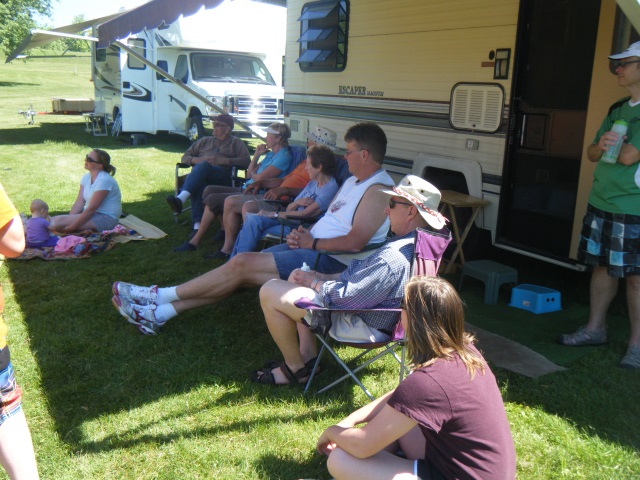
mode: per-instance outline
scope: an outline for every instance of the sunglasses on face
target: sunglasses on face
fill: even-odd
[[[628,65],[636,63],[640,63],[640,60],[636,60],[632,61],[618,61],[614,63],[615,67],[616,68],[621,67],[623,68],[627,66]]]
[[[411,203],[398,201],[393,199],[390,199],[389,202],[389,208],[391,209],[395,208],[395,206],[399,204],[402,205],[413,206],[413,204]]]
[[[100,163],[100,162],[93,159],[87,154],[85,158],[85,162],[86,161],[90,163]]]

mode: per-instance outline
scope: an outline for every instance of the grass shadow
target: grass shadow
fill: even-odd
[[[18,128],[4,128],[0,137],[0,145],[42,145],[54,142],[60,142],[79,146],[86,145],[89,149],[93,146],[98,146],[109,151],[131,148],[131,140],[130,133],[124,133],[117,137],[107,136],[93,136],[85,130],[84,123],[76,122],[53,122],[49,116],[46,122],[38,122],[34,125],[28,125]],[[139,150],[156,149],[166,152],[172,152],[177,154],[176,162],[190,144],[189,140],[183,137],[166,133],[160,133],[156,135],[146,134],[147,143],[134,147]]]
[[[8,88],[11,87],[22,87],[37,86],[40,84],[36,83],[18,82],[0,81],[0,87],[4,87]]]

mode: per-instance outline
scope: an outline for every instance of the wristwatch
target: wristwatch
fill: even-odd
[[[273,215],[274,220],[276,218],[278,218],[278,212],[275,212]]]

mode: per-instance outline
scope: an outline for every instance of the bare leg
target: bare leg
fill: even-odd
[[[195,246],[198,246],[204,237],[207,231],[215,219],[215,216],[208,207],[205,207],[203,215],[199,227],[194,237],[188,242]]]
[[[179,313],[201,306],[215,303],[228,296],[241,287],[261,286],[271,279],[278,278],[278,270],[272,254],[266,253],[244,253],[238,255],[223,265],[177,287],[176,293],[181,300],[172,303],[175,309]]]
[[[22,410],[5,421],[0,428],[0,462],[7,473],[12,480],[36,480],[39,478],[35,456],[31,437],[27,422],[23,411]]]
[[[627,299],[631,331],[629,342],[629,346],[640,346],[640,275],[626,277]]]
[[[242,225],[242,207],[245,202],[241,196],[231,196],[226,198],[224,204],[223,223],[223,227],[225,231],[225,240],[223,246],[221,247],[221,251],[228,254],[232,252],[238,233]]]
[[[592,275],[590,287],[590,312],[589,321],[586,328],[592,331],[601,331],[605,329],[607,311],[616,294],[618,286],[618,279],[608,275],[606,267],[595,267]]]
[[[382,480],[395,479],[416,480],[413,474],[414,468],[414,461],[405,459],[383,450],[370,457],[362,459],[357,458],[345,452],[344,450],[338,448],[331,452],[327,461],[327,466],[330,473],[337,480],[345,479],[348,480],[373,480],[378,479]]]
[[[65,228],[72,224],[77,218],[81,214],[70,214],[68,215],[63,215],[52,217],[52,221],[56,229]],[[97,231],[95,224],[90,220],[78,227],[77,231],[81,231],[88,230]]]
[[[243,221],[248,213],[258,213],[260,209],[259,208],[259,203],[255,201],[248,201],[246,202],[245,202],[242,208],[242,215]]]
[[[307,311],[294,306],[293,302],[301,298],[313,296],[314,292],[309,288],[300,286],[281,280],[272,280],[263,286],[260,292],[260,299],[266,322],[272,337],[280,350],[288,367],[294,372],[304,367],[306,362],[316,356],[315,341],[312,349],[307,338],[305,340],[305,352],[308,358],[303,358],[297,336],[298,330],[298,325]],[[288,383],[279,368],[272,370],[276,383]]]

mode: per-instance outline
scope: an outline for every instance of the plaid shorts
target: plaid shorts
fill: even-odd
[[[16,383],[14,371],[11,362],[9,362],[5,369],[0,372],[0,426],[8,419],[15,414],[21,411],[21,404],[22,390]]]
[[[603,211],[589,204],[584,219],[578,250],[578,261],[590,266],[606,266],[608,274],[613,277],[620,278],[635,275],[640,275],[640,216],[627,214],[615,214]]]

